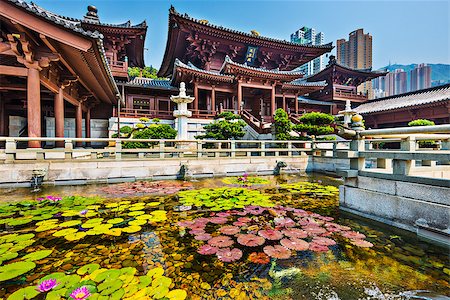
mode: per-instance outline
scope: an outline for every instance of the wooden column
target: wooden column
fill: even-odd
[[[76,128],[76,138],[82,138],[82,109],[81,102],[76,108],[75,124]],[[76,142],[77,147],[78,146],[80,146],[83,144],[80,142]]]
[[[195,96],[194,103],[194,114],[198,114],[199,95],[198,88],[197,84],[194,81],[194,98]]]
[[[240,81],[239,83],[238,81],[237,90],[238,88],[237,93],[237,106],[236,110],[238,113],[239,114],[240,112],[242,100],[242,89]]]
[[[295,112],[298,116],[299,112],[299,107],[298,98],[298,94],[295,94],[295,101],[294,99],[295,103]]]
[[[275,85],[272,85],[271,96],[271,116],[273,117],[275,113],[276,106],[275,95]]]
[[[28,137],[41,137],[41,108],[40,87],[40,83],[39,70],[32,68],[28,68],[27,91],[27,105]],[[28,147],[33,148],[41,148],[41,141],[28,141]]]
[[[85,116],[85,137],[87,138],[91,138],[91,109],[92,108],[88,107]],[[89,146],[90,146],[90,142],[87,142],[86,145]]]
[[[215,87],[213,84],[211,94],[211,111],[214,113],[216,111],[215,104],[216,96],[215,91]]]
[[[283,94],[282,101],[282,106],[284,111],[288,111],[286,109],[286,99],[285,94]]]
[[[5,109],[5,101],[4,99],[0,99],[0,136],[8,136],[7,129],[7,125],[6,121],[7,117]]]
[[[55,126],[55,137],[59,138],[63,138],[64,136],[64,103],[63,90],[61,86],[56,94],[55,93],[54,100],[54,104]],[[60,141],[62,142],[56,142],[56,147],[64,147],[64,141]]]

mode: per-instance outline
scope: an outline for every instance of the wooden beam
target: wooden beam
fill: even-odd
[[[12,66],[0,65],[0,75],[19,76],[25,77],[28,76],[28,69],[23,67],[16,67]]]
[[[33,30],[39,33],[41,33],[58,41],[85,52],[89,50],[92,46],[92,42],[86,38],[84,38],[75,33],[51,23],[29,13],[24,10],[17,8],[16,6],[5,1],[0,1],[0,15],[15,22]]]
[[[52,82],[48,79],[45,77],[41,75],[40,80],[41,84],[51,91],[56,94],[57,93],[59,92],[59,86]],[[75,106],[79,106],[80,104],[80,102],[72,96],[65,92],[63,92],[64,99],[68,101],[70,103]]]

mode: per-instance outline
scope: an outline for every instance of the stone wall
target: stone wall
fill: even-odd
[[[361,176],[353,178],[347,178],[344,185],[340,187],[340,206],[343,210],[417,233],[423,237],[444,243],[449,244],[450,222],[450,187],[436,186],[425,184],[414,183]]]

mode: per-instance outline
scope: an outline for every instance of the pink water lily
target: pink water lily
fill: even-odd
[[[200,254],[205,255],[210,255],[215,254],[218,250],[220,248],[209,246],[211,245],[206,244],[204,245],[203,245],[196,251]]]
[[[274,222],[277,226],[286,227],[292,227],[296,226],[296,224],[291,218],[287,217],[277,217],[279,218],[274,218]]]
[[[269,229],[265,230],[260,230],[258,233],[258,234],[266,239],[271,240],[281,240],[279,239],[283,238],[283,234],[280,231],[272,229]]]
[[[37,290],[40,292],[45,292],[49,291],[55,287],[59,285],[56,280],[57,279],[47,279],[49,280],[45,280],[42,282],[37,286]]]
[[[309,243],[305,241],[300,239],[295,238],[285,239],[287,238],[280,240],[280,244],[285,247],[292,250],[300,251],[304,251],[308,249],[309,247]]]
[[[318,226],[310,226],[308,227],[303,227],[303,231],[304,229],[308,234],[310,236],[316,236],[320,235],[324,233],[326,233],[326,229],[323,228]]]
[[[206,241],[211,239],[212,238],[210,234],[208,233],[201,233],[203,234],[198,234],[194,236],[194,239],[201,241]]]
[[[265,239],[263,237],[252,234],[242,234],[238,236],[237,240],[239,244],[250,247],[254,247],[263,245],[265,243]]]
[[[215,215],[218,217],[229,217],[231,214],[232,213],[226,212],[220,212]]]
[[[232,225],[239,227],[245,226],[248,224],[243,222],[237,221],[236,221],[232,223],[234,224]]]
[[[178,226],[183,227],[188,227],[192,226],[195,222],[195,221],[186,220],[188,221],[181,221],[177,223]]]
[[[236,220],[240,222],[247,223],[251,221],[251,218],[247,217],[240,217]]]
[[[75,300],[84,300],[88,298],[91,295],[87,287],[83,286],[82,287],[75,289],[70,295],[71,298]]]
[[[323,237],[314,237],[312,241],[312,243],[315,243],[320,245],[329,246],[336,245],[336,242],[333,240],[329,238]]]
[[[351,242],[351,244],[358,246],[358,247],[369,248],[373,246],[373,244],[367,241],[360,239],[353,239],[349,242]]]
[[[205,233],[204,229],[193,229],[188,232],[192,235],[204,234]]]
[[[210,219],[209,217],[209,222],[213,223],[214,224],[224,224],[228,221],[227,218],[223,217],[211,217]]]
[[[242,252],[240,249],[234,248],[230,250],[229,248],[222,248],[217,251],[216,254],[219,260],[223,261],[224,262],[232,262],[240,259],[241,258],[243,253]]]
[[[289,228],[281,231],[285,236],[293,238],[306,238],[308,234],[307,233],[306,231],[296,228]]]
[[[217,236],[212,238],[208,241],[208,243],[209,245],[215,247],[223,248],[231,246],[234,242],[233,241],[230,237],[226,236]]]
[[[363,234],[358,232],[352,231],[346,231],[348,232],[344,232],[343,231],[342,236],[350,239],[364,239],[366,236]]]
[[[263,213],[263,212],[267,209],[259,206],[248,206],[244,208],[244,211],[252,215],[259,215]]]
[[[279,259],[286,259],[291,257],[291,251],[285,247],[280,245],[276,245],[274,246],[267,246],[263,248],[264,253],[271,257]]]
[[[311,242],[309,246],[309,250],[316,252],[327,252],[329,250],[328,246],[322,245],[315,243]]]
[[[223,234],[228,235],[233,235],[237,234],[240,230],[238,227],[234,226],[224,226],[220,228],[219,227],[219,231]]]

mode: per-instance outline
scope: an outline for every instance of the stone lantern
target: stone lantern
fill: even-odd
[[[179,95],[173,96],[170,97],[171,101],[175,102],[177,105],[177,109],[172,113],[175,118],[175,128],[177,131],[177,140],[188,140],[188,118],[192,116],[192,112],[188,110],[187,105],[188,103],[192,103],[196,97],[187,96],[186,93],[185,83],[181,81],[180,86],[180,90]]]
[[[349,128],[351,123],[352,123],[352,117],[356,112],[352,110],[350,100],[347,100],[346,103],[345,110],[343,111],[339,111],[338,115],[342,115],[344,116],[344,120],[343,122],[345,127]]]

